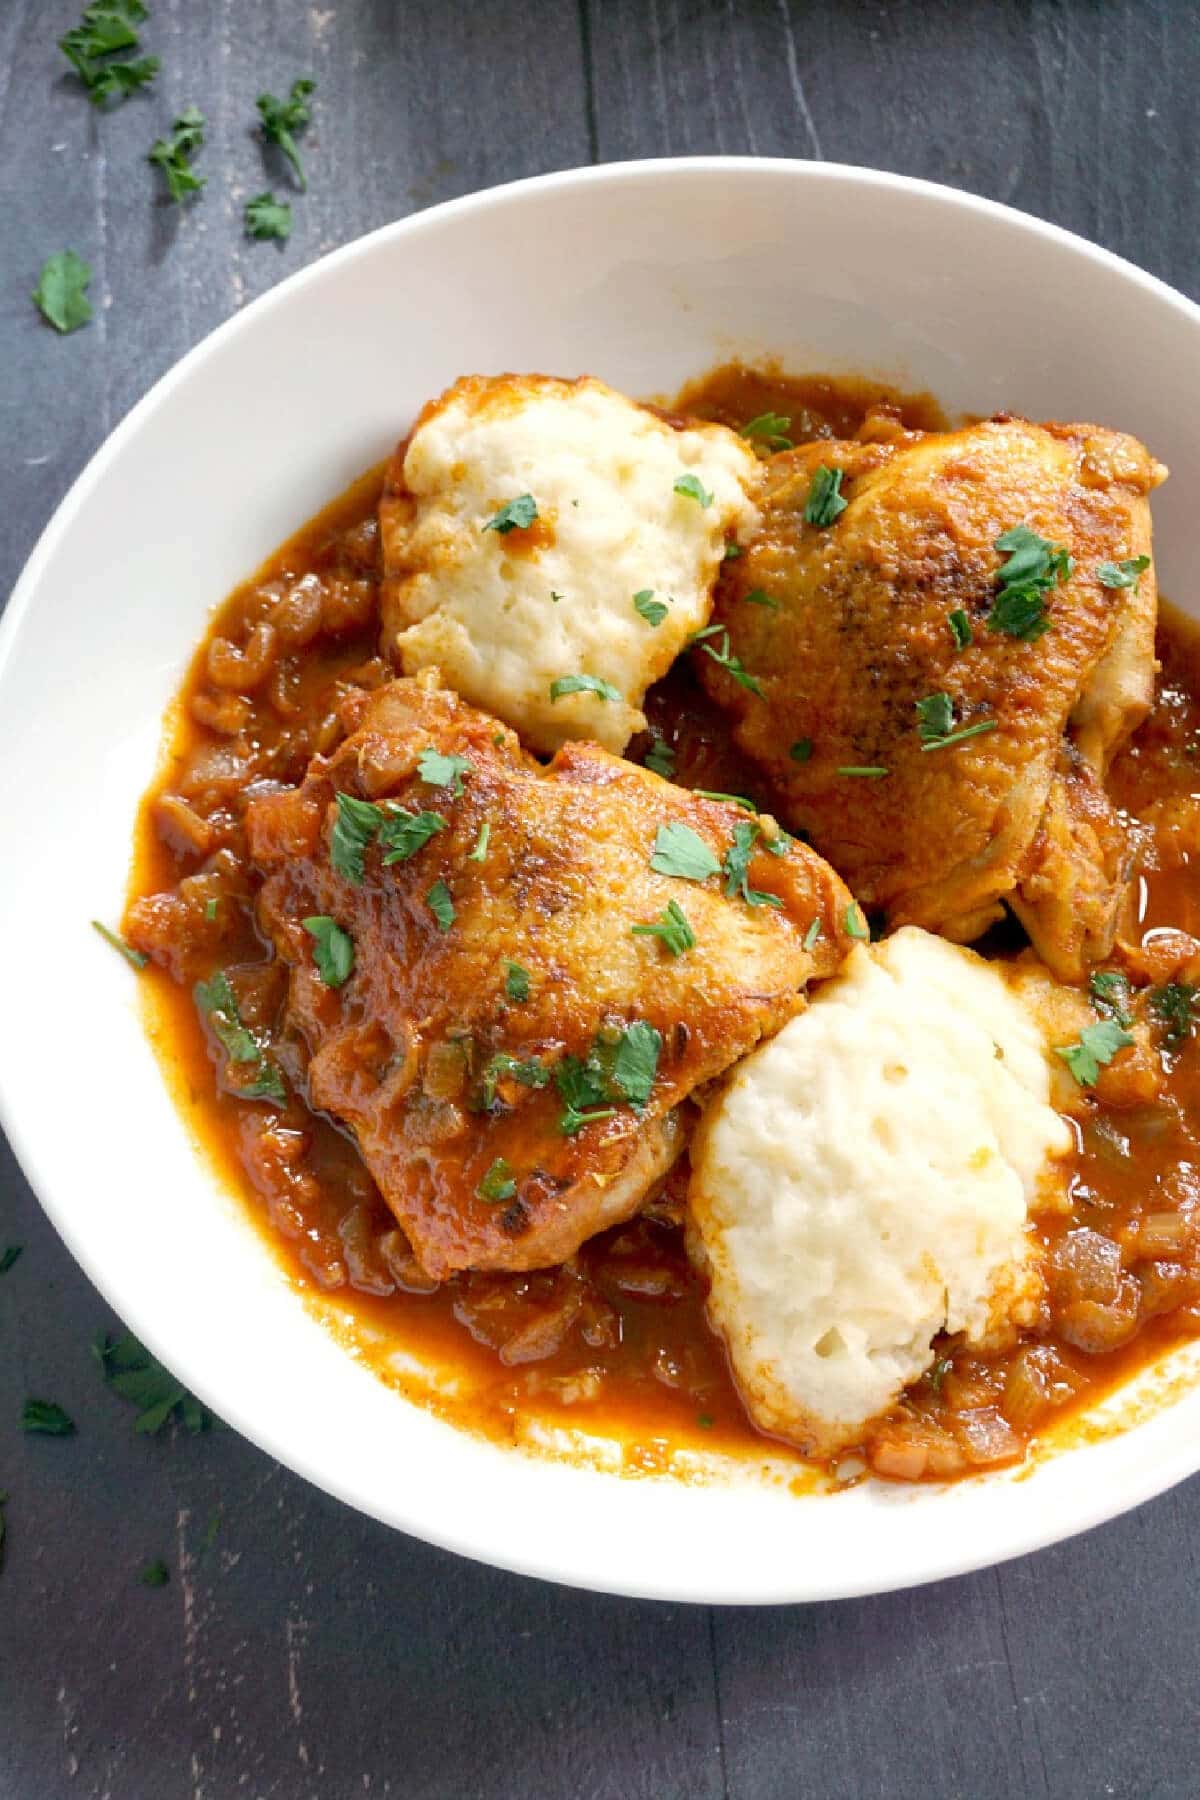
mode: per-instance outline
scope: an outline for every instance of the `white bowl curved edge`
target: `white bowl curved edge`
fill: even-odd
[[[0,1115],[33,1186],[72,1252],[127,1323],[217,1412],[280,1460],[353,1505],[430,1541],[520,1572],[624,1594],[714,1602],[772,1602],[848,1596],[936,1579],[1031,1550],[1132,1506],[1200,1467],[1200,1390],[1125,1434],[1039,1462],[1023,1478],[995,1477],[942,1492],[857,1491],[801,1500],[766,1485],[690,1487],[529,1460],[458,1433],[388,1392],[305,1313],[240,1213],[195,1157],[140,1025],[129,973],[98,946],[86,920],[120,911],[135,807],[154,767],[162,714],[211,607],[295,526],[389,448],[421,402],[460,372],[508,368],[597,373],[633,393],[663,392],[729,354],[773,355],[796,369],[870,368],[935,392],[949,408],[1097,418],[1141,435],[1175,471],[1155,510],[1164,589],[1186,604],[1191,490],[1200,473],[1200,311],[1151,277],[1060,231],[988,202],[902,178],[837,166],[711,158],[603,167],[549,176],[458,201],[372,234],[295,276],[213,334],[154,388],[89,463],[37,545],[0,626],[0,837],[22,854],[10,857],[0,907],[6,942],[29,947],[9,963],[5,1032],[0,1037]],[[53,944],[63,1011],[47,1003],[38,945]]]

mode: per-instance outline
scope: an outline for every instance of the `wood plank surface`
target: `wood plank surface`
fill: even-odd
[[[1122,1521],[1038,1557],[908,1595],[810,1609],[706,1611],[579,1595],[479,1568],[382,1529],[282,1471],[236,1436],[136,1438],[127,1408],[101,1385],[87,1342],[113,1319],[62,1247],[0,1143],[0,1241],[26,1245],[0,1289],[0,1488],[9,1491],[7,1560],[0,1576],[0,1800],[323,1800],[388,1795],[414,1800],[701,1800],[1188,1797],[1198,1794],[1196,1545],[1200,1484],[1191,1483]],[[53,42],[77,17],[73,0],[8,0],[0,10],[0,458],[0,591],[6,592],[54,505],[105,434],[167,367],[239,306],[335,245],[425,205],[502,180],[597,159],[718,151],[820,157],[899,170],[993,195],[1097,239],[1194,295],[1199,292],[1200,33],[1190,0],[850,0],[820,6],[777,0],[496,0],[436,6],[407,0],[157,0],[144,36],[164,67],[154,90],[102,118],[83,101]],[[240,226],[246,196],[287,180],[254,138],[254,95],[306,73],[320,84],[290,243],[248,244]],[[183,214],[160,201],[145,150],[186,103],[209,115],[204,200]],[[27,298],[43,258],[69,244],[94,263],[95,328],[63,340],[40,324]],[[81,1424],[70,1441],[22,1436],[16,1420],[27,1393],[56,1397]],[[118,1134],[97,1169],[96,1205],[121,1172]],[[141,1586],[140,1567],[160,1555],[172,1570],[165,1589]]]

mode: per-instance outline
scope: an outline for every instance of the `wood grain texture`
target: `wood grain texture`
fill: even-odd
[[[1193,1483],[1103,1530],[1024,1562],[904,1596],[808,1609],[707,1612],[576,1595],[466,1564],[367,1522],[269,1462],[232,1433],[144,1441],[94,1368],[87,1341],[111,1316],[62,1247],[0,1144],[0,1243],[24,1242],[25,1256],[0,1282],[0,1487],[9,1490],[9,1544],[0,1593],[0,1800],[338,1800],[355,1795],[444,1800],[644,1800],[883,1800],[1195,1795],[1199,1484]],[[845,0],[821,7],[770,0],[495,0],[439,7],[382,0],[157,0],[146,36],[164,71],[152,93],[101,119],[64,77],[53,39],[75,19],[75,0],[10,0],[0,11],[0,459],[0,589],[6,591],[58,498],[111,426],[186,349],[250,298],[333,246],[413,209],[499,180],[596,159],[720,150],[832,158],[901,170],[992,194],[1096,238],[1194,294],[1200,289],[1200,249],[1194,222],[1200,49],[1190,0]],[[293,239],[282,248],[245,241],[240,212],[249,194],[289,182],[254,138],[254,95],[302,74],[320,83]],[[189,101],[210,118],[203,200],[182,215],[160,201],[144,152]],[[94,263],[95,326],[64,341],[40,324],[27,299],[43,257],[69,243]],[[80,1421],[74,1440],[24,1438],[15,1423],[28,1393],[59,1399]],[[141,1587],[140,1567],[161,1555],[172,1569],[166,1589]],[[117,1133],[95,1194],[120,1175]]]

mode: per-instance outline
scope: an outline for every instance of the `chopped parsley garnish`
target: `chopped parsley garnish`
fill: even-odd
[[[505,988],[507,997],[515,1003],[524,1004],[530,999],[530,979],[528,971],[515,962],[509,961],[505,964],[506,970]]]
[[[821,464],[816,469],[811,480],[803,514],[805,521],[816,527],[827,527],[833,524],[845,509],[848,503],[840,493],[844,471]]]
[[[556,678],[550,685],[549,693],[552,702],[576,693],[590,693],[607,702],[620,702],[622,696],[617,688],[602,678],[589,674],[577,674]]]
[[[353,938],[328,915],[313,915],[302,920],[304,928],[314,940],[314,959],[319,975],[326,986],[335,989],[343,985],[353,971],[356,958]]]
[[[802,942],[802,946],[805,951],[811,951],[814,947],[821,935],[822,925],[820,918],[814,918],[807,929]]]
[[[215,922],[218,917],[218,899],[215,897],[210,897],[205,903],[204,914],[206,922]]]
[[[1119,1050],[1134,1043],[1134,1037],[1118,1023],[1115,1018],[1100,1020],[1083,1028],[1077,1043],[1056,1047],[1056,1054],[1065,1062],[1079,1086],[1093,1086],[1099,1077],[1101,1067],[1111,1062]]]
[[[762,445],[771,452],[784,451],[793,448],[793,442],[787,434],[791,426],[791,419],[787,417],[768,410],[752,419],[740,428],[740,435],[751,442]]]
[[[73,1420],[62,1407],[55,1403],[36,1398],[28,1398],[24,1405],[21,1418],[22,1429],[27,1433],[57,1436],[73,1435],[76,1428]]]
[[[783,901],[777,896],[749,888],[748,869],[761,828],[756,821],[740,821],[734,826],[733,841],[724,859],[722,870],[725,880],[724,892],[728,898],[739,894],[752,907],[766,905],[782,909]]]
[[[24,1246],[19,1244],[13,1244],[7,1246],[0,1254],[0,1275],[6,1274],[12,1268],[23,1253]]]
[[[1194,1024],[1194,1008],[1200,989],[1185,983],[1172,982],[1151,991],[1149,998],[1149,1007],[1153,1016],[1163,1028],[1162,1034],[1164,1042],[1171,1044],[1178,1042],[1190,1035]]]
[[[47,321],[62,334],[70,333],[87,323],[92,318],[92,308],[86,293],[92,274],[91,266],[71,249],[51,255],[42,266],[37,287],[31,297]]]
[[[857,903],[852,901],[845,910],[845,929],[851,938],[861,941],[868,941],[870,934]]]
[[[507,535],[515,529],[528,529],[538,517],[537,503],[527,492],[504,504],[482,528],[483,532],[494,531],[500,535]]]
[[[666,604],[654,599],[654,589],[644,589],[633,595],[633,605],[638,614],[652,627],[659,627],[668,616],[669,608]]]
[[[735,542],[728,542],[725,547],[722,560],[735,560],[744,554],[743,547]]]
[[[466,860],[482,865],[486,860],[490,838],[490,821],[485,819],[481,824],[475,845],[471,851],[467,853]]]
[[[174,1415],[191,1434],[199,1434],[210,1427],[213,1417],[190,1392],[129,1333],[113,1338],[101,1331],[93,1342],[93,1352],[109,1386],[121,1397],[138,1408],[133,1430],[144,1435],[156,1435]]]
[[[399,809],[383,816],[378,833],[383,865],[389,867],[409,859],[435,835],[446,828],[448,822],[436,811],[423,810],[415,814]]]
[[[922,751],[930,751],[952,746],[992,731],[998,728],[998,721],[992,718],[976,722],[969,726],[963,727],[950,733],[945,737],[932,740],[922,745]]]
[[[1101,1013],[1116,1020],[1119,1025],[1128,1026],[1132,1020],[1129,1010],[1130,994],[1130,985],[1127,977],[1119,971],[1093,971],[1089,979],[1089,991],[1094,1006]]]
[[[971,645],[973,641],[973,633],[970,620],[965,610],[959,608],[951,611],[946,617],[955,649],[961,650]]]
[[[765,698],[764,692],[758,680],[747,672],[739,658],[731,652],[728,630],[720,631],[721,645],[718,650],[711,641],[699,641],[711,637],[715,634],[710,630],[693,638],[692,642],[699,642],[700,649],[722,668],[741,686],[760,698]]]
[[[1096,571],[1097,580],[1105,587],[1111,589],[1137,588],[1141,573],[1149,566],[1151,559],[1147,554],[1117,562],[1105,562],[1100,564]]]
[[[423,783],[435,787],[449,787],[454,797],[460,797],[464,790],[462,776],[473,772],[473,765],[469,759],[460,755],[439,753],[435,748],[429,747],[418,757],[418,773]]]
[[[677,494],[694,500],[703,508],[709,507],[713,500],[713,494],[705,489],[699,477],[694,472],[686,472],[678,477],[673,484],[673,491]]]
[[[752,813],[757,813],[759,809],[752,800],[745,796],[716,790],[697,789],[690,790],[698,797],[721,803],[732,804]]]
[[[195,1002],[232,1064],[254,1066],[254,1073],[248,1082],[232,1084],[240,1098],[266,1098],[281,1104],[286,1100],[286,1088],[280,1071],[242,1021],[236,996],[224,970],[216,970],[207,983],[198,981],[193,990]]]
[[[492,1056],[482,1072],[478,1100],[479,1110],[489,1110],[495,1103],[498,1085],[501,1080],[510,1080],[528,1088],[540,1090],[550,1082],[550,1072],[537,1056],[522,1060],[503,1051]]]
[[[268,92],[257,96],[256,105],[260,116],[262,136],[266,142],[276,144],[294,171],[300,190],[306,190],[307,184],[294,135],[309,124],[311,116],[308,100],[316,85],[312,79],[300,78],[293,82],[287,100],[281,100]]]
[[[915,703],[919,724],[919,732],[922,740],[938,739],[946,736],[953,727],[953,708],[949,693],[937,692]]]
[[[703,881],[718,872],[720,865],[707,844],[691,827],[679,822],[673,822],[658,828],[649,867],[657,873],[695,881]]]
[[[655,734],[644,758],[644,766],[664,779],[672,779],[675,773],[675,751],[662,736]]]
[[[739,597],[746,603],[756,605],[771,610],[780,610],[780,603],[761,588],[754,588]]]
[[[362,885],[364,878],[364,853],[379,831],[385,815],[377,805],[338,791],[336,795],[337,814],[330,840],[330,859],[334,870],[355,885]]]
[[[511,1167],[505,1159],[497,1157],[492,1163],[480,1181],[476,1189],[477,1197],[490,1204],[498,1203],[514,1198],[516,1191],[516,1185]]]
[[[661,1034],[646,1021],[635,1021],[626,1028],[616,1046],[611,1065],[611,1083],[630,1104],[640,1107],[647,1103],[656,1078],[662,1043]]]
[[[174,203],[182,203],[189,195],[199,192],[206,184],[206,177],[195,173],[191,166],[192,159],[204,144],[205,117],[196,106],[190,106],[174,120],[171,138],[156,140],[146,160],[162,170],[170,198]]]
[[[550,598],[553,603],[557,604],[561,602],[564,597],[562,593],[551,589],[550,594]]]
[[[158,1559],[145,1565],[141,1572],[140,1579],[142,1584],[151,1588],[161,1588],[169,1583],[169,1570],[164,1560]]]
[[[879,765],[843,765],[837,767],[836,773],[840,776],[878,779],[886,776],[891,772],[887,766]]]
[[[978,721],[971,725],[954,729],[953,707],[949,694],[939,691],[915,703],[923,751],[930,751],[950,746],[989,732],[997,728],[997,722],[994,718]]]
[[[799,764],[807,763],[811,759],[813,751],[813,742],[811,738],[803,738],[793,743],[790,747],[788,752],[790,759]]]
[[[1018,525],[995,540],[995,549],[1007,557],[997,573],[998,589],[987,619],[988,629],[1026,641],[1035,641],[1051,628],[1045,601],[1046,592],[1070,578],[1074,563],[1066,548],[1043,538],[1026,526]]]
[[[147,10],[140,0],[103,0],[84,9],[80,24],[58,40],[58,45],[74,69],[94,106],[104,106],[111,99],[122,100],[152,81],[160,66],[157,57],[123,58],[116,53],[139,48],[139,38],[135,27],[147,19]]]
[[[658,922],[646,924],[635,924],[631,929],[633,936],[658,937],[667,952],[674,957],[694,947],[697,940],[688,920],[676,901],[671,899]]]
[[[425,897],[426,903],[433,914],[439,928],[444,933],[449,931],[457,916],[449,888],[443,879],[438,879],[428,891]]]
[[[272,191],[268,190],[249,199],[245,204],[243,216],[244,227],[247,237],[262,241],[272,240],[285,241],[290,237],[293,225],[291,204],[277,200]]]
[[[97,919],[90,922],[94,930],[136,970],[140,970],[146,966],[148,959],[143,953],[139,952],[129,945],[117,934],[113,932]]]
[[[555,1085],[565,1107],[559,1123],[563,1135],[574,1136],[585,1124],[612,1116],[622,1101],[640,1109],[647,1103],[655,1081],[662,1044],[661,1034],[646,1021],[635,1021],[627,1027],[599,1032],[586,1059],[565,1056],[555,1071]]]

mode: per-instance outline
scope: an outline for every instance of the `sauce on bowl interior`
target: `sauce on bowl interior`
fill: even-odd
[[[529,1415],[623,1445],[628,1468],[655,1466],[680,1449],[801,1460],[754,1428],[740,1403],[721,1344],[706,1324],[704,1283],[687,1258],[681,1218],[687,1159],[646,1214],[589,1242],[568,1268],[524,1274],[463,1274],[430,1291],[416,1272],[388,1265],[378,1241],[395,1226],[349,1136],[292,1091],[281,1110],[227,1091],[192,995],[193,981],[220,968],[254,969],[251,1024],[269,1026],[286,978],[254,921],[257,878],[246,854],[241,823],[245,798],[264,782],[298,784],[311,756],[336,742],[335,702],[354,686],[379,686],[391,672],[377,654],[379,568],[375,514],[384,472],[376,468],[304,526],[218,608],[172,709],[161,767],[139,813],[126,930],[140,944],[150,917],[158,959],[143,972],[148,1026],[178,1102],[198,1142],[302,1295],[334,1298],[341,1328],[388,1379],[465,1427],[507,1441]],[[852,1475],[867,1461],[885,1475],[950,1476],[1019,1459],[1032,1437],[1071,1419],[1175,1344],[1200,1333],[1200,1242],[1169,1224],[1200,1203],[1200,1054],[1191,1034],[1159,1048],[1166,1083],[1154,1103],[1117,1109],[1094,1102],[1076,1133],[1068,1214],[1040,1223],[1049,1256],[1066,1231],[1085,1226],[1117,1242],[1138,1287],[1135,1327],[1086,1292],[1052,1280],[1049,1325],[1009,1352],[981,1358],[946,1341],[931,1372],[841,1468]],[[1160,823],[1141,826],[1140,925],[1200,932],[1187,831],[1200,849],[1200,811],[1168,804],[1200,795],[1200,656],[1192,629],[1164,607],[1156,705],[1109,777],[1114,800],[1133,817],[1157,805]],[[770,410],[787,417],[793,439],[852,435],[873,405],[892,405],[913,429],[946,424],[930,395],[905,395],[863,377],[802,377],[730,365],[687,387],[671,409],[737,426]],[[725,725],[681,661],[647,699],[648,721],[676,749],[676,779],[692,787],[771,798],[729,745]],[[948,1426],[953,1413],[990,1407],[998,1430],[968,1454]],[[1018,944],[1002,936],[986,948],[1002,955]],[[627,752],[638,761],[651,740],[643,735]]]

